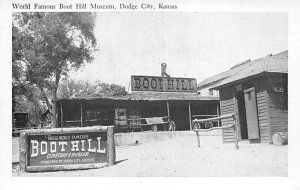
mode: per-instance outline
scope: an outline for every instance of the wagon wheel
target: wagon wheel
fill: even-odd
[[[205,129],[209,129],[213,127],[213,123],[211,121],[207,121],[206,123],[205,121]]]
[[[193,125],[193,129],[201,129],[200,123],[198,122],[193,122],[192,125]]]
[[[170,121],[168,127],[169,125],[169,131],[176,131],[175,121],[174,123],[174,121]]]

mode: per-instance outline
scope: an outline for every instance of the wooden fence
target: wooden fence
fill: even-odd
[[[233,128],[235,137],[234,138],[235,145],[235,149],[239,149],[238,140],[238,132],[236,128],[236,122],[235,115],[233,114],[228,114],[218,117],[211,118],[205,119],[196,119],[192,121],[192,125],[194,126],[193,130],[196,132],[197,142],[197,146],[200,147],[200,140],[199,131],[206,132],[213,130],[222,129]],[[234,122],[234,124],[224,126],[220,127],[214,127],[207,129],[202,129],[197,127],[200,126],[200,123],[203,123],[215,121],[219,121],[222,119],[226,119],[229,118],[233,118]]]

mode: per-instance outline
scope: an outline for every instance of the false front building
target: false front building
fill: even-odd
[[[97,125],[115,125],[115,129],[120,132],[153,130],[151,131],[164,130],[176,130],[181,131],[188,130],[192,130],[192,120],[218,116],[219,114],[219,101],[218,97],[200,96],[197,93],[196,78],[188,78],[170,77],[166,72],[166,65],[164,62],[161,66],[161,76],[132,76],[131,81],[132,93],[127,95],[90,97],[71,99],[62,99],[57,101],[58,115],[58,126],[63,127],[81,127]],[[172,124],[172,128],[167,126]]]

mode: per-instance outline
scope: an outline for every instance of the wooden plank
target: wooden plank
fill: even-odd
[[[225,115],[229,114],[234,113],[234,109],[230,109],[232,110],[224,110],[226,111],[222,110],[221,112],[221,115]]]
[[[81,117],[80,122],[80,126],[83,127],[83,110],[82,103],[81,101],[80,108],[80,119]]]
[[[59,133],[57,134],[64,133],[81,132],[94,132],[95,130],[99,130],[104,132],[107,131],[108,126],[95,126],[91,127],[87,127],[81,128],[82,127],[66,128],[61,128],[43,129],[38,129],[24,130],[25,133],[29,135],[31,134],[35,134],[52,133]]]
[[[268,119],[268,115],[261,115],[263,116],[258,116],[258,120],[263,120]]]
[[[233,113],[234,111],[233,107],[232,109],[222,109],[221,111],[222,115],[228,114],[229,113]]]
[[[233,103],[231,104],[221,105],[221,109],[226,109],[231,108],[235,105]]]
[[[189,120],[190,130],[192,130],[192,124],[191,111],[191,106],[189,102],[188,106],[189,114]]]
[[[263,129],[267,129],[268,128],[268,124],[267,123],[265,124],[260,124],[260,128]]]
[[[108,162],[108,165],[111,166],[115,164],[115,157],[116,159],[115,151],[114,134],[114,127],[110,126],[109,128],[108,126],[107,133],[107,147],[108,155],[107,153],[108,160],[107,158]]]
[[[233,99],[227,99],[229,100],[224,100],[220,101],[221,108],[223,106],[225,106],[229,104],[233,104],[234,100],[233,102]]]
[[[268,113],[265,111],[263,112],[258,112],[258,116],[260,117],[264,117],[264,116],[268,117]]]
[[[61,101],[60,108],[60,118],[61,116],[60,123],[60,127],[63,128],[63,108],[62,103]]]
[[[232,132],[232,135],[228,136],[230,135],[224,136],[224,138],[222,139],[227,140],[234,140],[234,134]]]
[[[223,115],[219,117],[210,118],[206,119],[196,119],[192,121],[194,122],[202,122],[213,121],[217,121],[221,119],[224,119],[233,117],[233,114],[225,114],[227,115]]]
[[[221,119],[222,122],[233,121],[234,121],[233,118],[228,118],[224,119]]]
[[[258,109],[267,108],[267,103],[265,102],[257,105]]]
[[[20,132],[19,143],[19,162],[20,170],[23,171],[26,169],[27,163],[28,148],[27,145],[27,136],[24,131],[22,131]]]
[[[108,166],[108,163],[98,163],[96,164],[85,164],[67,165],[60,165],[42,166],[28,166],[26,167],[26,171],[34,172],[41,171],[48,171],[65,170],[83,169],[95,168],[99,168]]]
[[[230,114],[234,112],[234,110],[223,111],[222,109],[221,114],[224,115]]]

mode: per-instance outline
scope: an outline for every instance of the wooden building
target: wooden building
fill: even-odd
[[[152,127],[146,124],[144,118],[148,118],[161,117],[165,122],[170,121],[174,121],[176,126],[176,130],[182,131],[192,129],[191,120],[195,118],[205,118],[219,115],[219,101],[217,97],[210,97],[200,96],[195,93],[175,92],[131,92],[133,94],[113,96],[90,97],[71,99],[61,99],[57,101],[58,115],[58,127],[81,127],[97,125],[115,125],[118,131],[137,131],[150,130]]]
[[[224,77],[213,76],[219,79],[211,88],[215,90],[219,90],[220,100],[220,106],[221,114],[235,113],[239,134],[239,140],[248,140],[252,142],[272,143],[272,137],[275,132],[288,132],[288,91],[287,87],[288,79],[288,51],[286,51],[275,55],[270,55],[251,61],[250,60],[237,65],[234,68],[235,72],[232,71]],[[223,129],[223,142],[234,142],[234,132],[230,129]],[[230,124],[234,121],[231,119],[222,120],[222,125]]]

